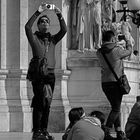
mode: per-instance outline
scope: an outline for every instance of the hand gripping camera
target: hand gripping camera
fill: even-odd
[[[53,4],[46,4],[47,9],[52,10],[54,9],[55,5]]]

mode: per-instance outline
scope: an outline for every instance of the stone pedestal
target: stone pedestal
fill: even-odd
[[[109,111],[110,107],[108,102],[102,90],[101,85],[101,71],[99,63],[95,51],[91,52],[87,51],[83,53],[76,51],[69,51],[68,60],[67,59],[68,69],[72,70],[71,71],[71,75],[70,78],[68,82],[68,96],[72,107],[81,106],[85,109],[86,114],[88,114],[92,111],[95,110],[99,110],[103,112],[107,115]]]
[[[88,52],[81,53],[77,51],[69,51],[68,56],[67,62],[68,68],[69,69],[71,70],[71,74],[70,78],[68,82],[68,95],[70,103],[72,107],[80,106],[84,107],[85,110],[87,114],[94,110],[99,110],[105,113],[107,117],[110,110],[110,106],[109,103],[104,94],[101,87],[101,70],[96,53],[97,52],[92,52],[86,51]],[[135,102],[136,96],[140,94],[139,84],[140,78],[139,80],[140,71],[139,73],[140,67],[140,66],[138,62],[137,62],[125,60],[124,61],[125,72],[128,78],[131,88],[130,94],[126,95],[124,95],[122,103],[121,113],[122,123],[122,129],[124,130],[125,125],[129,114],[133,105]]]

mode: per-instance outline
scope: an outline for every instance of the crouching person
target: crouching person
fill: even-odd
[[[90,113],[93,115],[91,116],[87,116],[83,117],[78,121],[74,124],[70,131],[68,135],[67,140],[104,140],[104,132],[102,128],[101,129],[101,124],[103,123],[101,119],[102,118],[98,116],[99,114],[98,112],[97,116],[95,111],[94,113]]]

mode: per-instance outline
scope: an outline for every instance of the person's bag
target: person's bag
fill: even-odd
[[[39,62],[38,58],[32,58],[29,64],[27,75],[27,77],[26,78],[30,81],[34,81],[39,80]]]
[[[34,57],[32,58],[29,64],[29,66],[27,74],[27,79],[30,81],[35,81],[40,80],[46,77],[47,75],[48,77],[48,65],[47,58],[45,57],[47,50],[48,46],[49,48],[50,43],[49,41],[46,47],[45,46],[45,51],[43,56],[42,58]]]
[[[127,77],[124,73],[119,79],[119,83],[120,89],[122,95],[129,94],[129,93],[131,89],[131,88],[128,81]]]
[[[39,73],[42,78],[47,76],[48,74],[48,66],[47,57],[46,59],[45,57],[41,59],[39,67]]]
[[[47,59],[45,58],[32,58],[29,64],[29,66],[27,74],[27,79],[30,81],[36,81],[42,79],[48,75],[48,66]]]

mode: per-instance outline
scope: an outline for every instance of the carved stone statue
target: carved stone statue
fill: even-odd
[[[93,51],[91,50],[99,49],[101,45],[102,30],[107,22],[108,26],[112,21],[112,18],[114,14],[112,14],[114,10],[113,9],[113,1],[111,0],[74,0],[72,1],[71,2],[71,26],[72,44],[72,48],[70,49],[76,49],[81,52],[83,52],[86,50]]]

